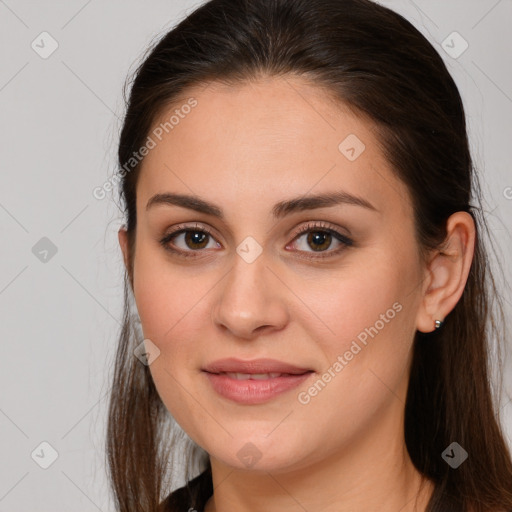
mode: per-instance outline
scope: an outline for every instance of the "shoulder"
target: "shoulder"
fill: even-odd
[[[213,488],[210,468],[207,469],[183,486],[170,493],[164,501],[160,504],[159,511],[162,512],[176,512],[174,511],[186,512],[191,509],[195,512],[203,512],[205,504],[213,492]]]

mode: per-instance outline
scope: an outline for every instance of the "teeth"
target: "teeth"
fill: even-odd
[[[238,380],[264,380],[272,378],[276,378],[282,375],[281,373],[272,373],[250,374],[242,373],[228,372],[224,373],[231,378]]]

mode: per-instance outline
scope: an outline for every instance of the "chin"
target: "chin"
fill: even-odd
[[[213,439],[210,451],[207,445],[206,450],[213,457],[219,460],[224,464],[237,469],[258,472],[281,472],[299,468],[306,457],[304,450],[304,444],[298,439],[294,439],[287,435],[276,436],[271,440],[263,435],[244,436],[234,437],[225,445],[220,447]]]

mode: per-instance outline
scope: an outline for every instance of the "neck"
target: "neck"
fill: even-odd
[[[356,510],[363,512],[373,512],[377,509],[381,512],[424,512],[434,488],[433,483],[425,479],[410,464],[399,472],[397,468],[388,468],[383,471],[368,470],[355,472],[335,472],[331,469],[331,464],[324,462],[318,467],[291,474],[275,474],[271,472],[256,473],[217,467],[217,463],[212,461],[214,495],[208,502],[204,512],[228,512],[234,510],[238,512],[252,512],[262,510],[269,512],[288,510],[321,510],[325,512],[352,512]]]

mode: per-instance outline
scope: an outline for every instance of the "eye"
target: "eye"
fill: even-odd
[[[160,244],[167,250],[171,252],[176,253],[181,256],[188,257],[196,257],[194,253],[206,248],[213,248],[208,246],[208,242],[214,240],[209,229],[205,226],[196,224],[195,226],[189,226],[179,225],[171,232],[166,235],[160,240]],[[179,248],[179,242],[185,245]],[[221,245],[216,242],[213,247]]]
[[[325,223],[310,223],[300,228],[291,243],[300,245],[297,252],[309,254],[303,258],[319,259],[336,255],[348,247],[353,245],[353,241]],[[160,240],[160,244],[168,251],[183,257],[198,257],[200,252],[204,249],[220,248],[221,246],[213,237],[208,227],[203,225],[196,224],[193,226],[179,225]],[[337,244],[337,248],[333,250],[328,250],[333,244]],[[304,237],[305,240],[298,244]],[[308,251],[308,246],[313,251]]]
[[[322,223],[310,223],[301,228],[295,238],[293,243],[297,244],[300,252],[308,253],[307,258],[323,258],[332,256],[339,253],[348,247],[353,245],[353,241],[349,238],[332,228],[328,224]],[[327,250],[334,244],[337,244],[338,248],[330,251]],[[308,251],[307,248],[312,248],[312,251]],[[313,253],[322,253],[317,255]]]

